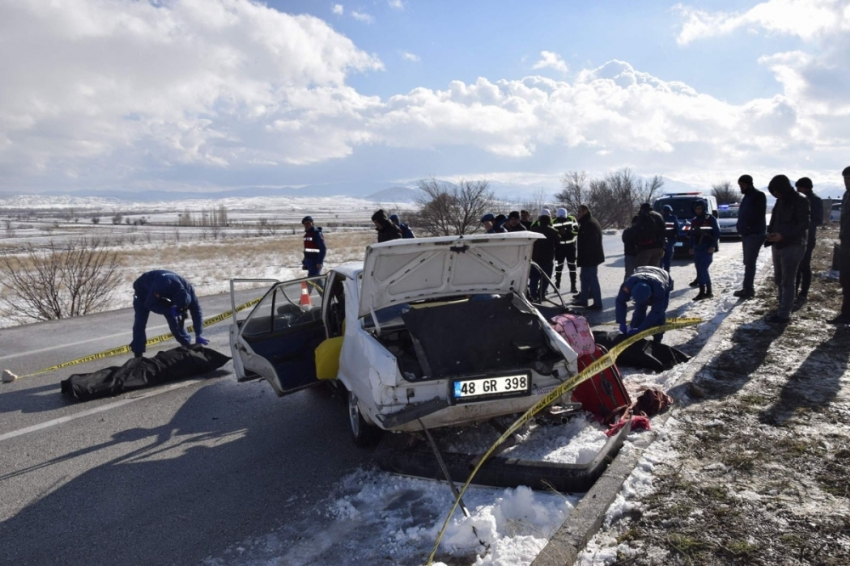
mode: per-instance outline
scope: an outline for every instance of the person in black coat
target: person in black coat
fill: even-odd
[[[817,235],[817,227],[823,224],[823,200],[813,193],[813,184],[810,178],[802,177],[795,184],[797,191],[805,196],[809,202],[810,212],[810,219],[807,240],[806,251],[798,268],[795,287],[797,291],[796,302],[798,306],[807,300],[812,277],[811,264],[812,253],[816,245]]]
[[[587,308],[591,310],[599,310],[603,309],[600,285],[598,279],[598,266],[605,261],[604,250],[602,242],[602,228],[586,205],[580,205],[577,214],[579,229],[577,239],[577,265],[581,270],[579,275],[581,291],[573,301],[573,305]],[[590,299],[594,300],[593,305],[589,304]]]
[[[744,274],[743,284],[741,289],[732,294],[737,297],[748,299],[754,297],[754,281],[758,256],[764,243],[766,223],[766,195],[754,187],[752,176],[744,174],[739,178],[738,183],[740,190],[743,195],[738,211],[738,218],[736,226],[737,231],[741,238],[743,250]]]
[[[630,277],[634,272],[637,266],[636,261],[638,252],[635,234],[635,229],[639,218],[636,216],[632,218],[631,225],[623,230],[621,238],[624,246],[624,255],[625,273],[624,280]]]
[[[549,209],[542,209],[538,221],[532,226],[531,231],[544,235],[546,239],[539,239],[534,241],[532,253],[532,261],[538,265],[546,277],[542,276],[536,268],[532,267],[529,280],[529,296],[532,301],[542,303],[546,296],[550,279],[552,278],[556,249],[560,240],[559,234],[551,225],[551,217]]]
[[[806,250],[808,229],[810,220],[809,202],[804,196],[794,190],[789,179],[784,175],[777,175],[770,181],[768,189],[777,200],[772,212],[765,244],[772,247],[774,270],[774,281],[777,287],[779,303],[777,311],[766,318],[767,323],[786,324],[790,321],[790,315],[793,308],[796,274],[800,263]]]
[[[842,198],[839,238],[840,242],[839,253],[839,282],[842,288],[843,299],[841,311],[836,317],[827,322],[834,324],[850,324],[850,165],[842,171],[843,180],[845,187],[845,192]]]
[[[637,249],[636,267],[645,266],[660,267],[664,252],[664,247],[666,239],[666,225],[662,215],[651,209],[650,203],[643,203],[640,207],[635,233]]]
[[[392,223],[386,213],[383,209],[380,209],[375,212],[371,218],[375,225],[378,233],[378,243],[402,238],[402,232],[400,228]]]
[[[512,232],[527,231],[527,228],[522,224],[521,220],[520,211],[511,211],[508,216],[508,218],[504,226],[508,232]]]

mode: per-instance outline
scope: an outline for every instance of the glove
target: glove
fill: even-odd
[[[628,333],[628,329],[626,324],[625,323],[621,323],[619,326],[619,330],[621,334],[626,334]]]
[[[175,318],[177,318],[180,314],[180,309],[176,306],[171,306],[169,311],[171,316]]]
[[[200,345],[204,345],[204,346],[209,344],[209,340],[205,338],[202,336],[198,335],[197,337],[196,335],[196,344]]]

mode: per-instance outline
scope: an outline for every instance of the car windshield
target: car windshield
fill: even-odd
[[[653,208],[658,212],[663,214],[662,209],[664,205],[670,205],[673,209],[673,214],[680,219],[689,219],[694,217],[694,213],[692,207],[697,198],[663,198],[655,201]]]
[[[738,218],[738,208],[732,208],[722,209],[722,207],[719,211],[719,218]]]

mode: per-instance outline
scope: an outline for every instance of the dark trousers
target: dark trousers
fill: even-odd
[[[777,287],[779,304],[777,314],[782,317],[789,318],[793,307],[796,276],[800,261],[805,253],[806,245],[793,245],[779,248],[775,244],[772,249],[772,253],[774,268],[774,281]]]
[[[743,257],[744,267],[744,279],[742,287],[745,290],[754,291],[754,281],[758,256],[761,249],[764,243],[764,234],[757,234],[742,236]]]
[[[711,285],[711,281],[709,272],[709,268],[713,260],[713,255],[704,250],[695,250],[694,255],[694,260],[697,276],[697,280],[700,285]]]
[[[529,293],[531,300],[541,302],[545,299],[549,283],[547,279],[541,275],[537,268],[532,267],[530,272],[529,285]],[[553,269],[553,261],[545,262],[537,262],[540,268],[547,276],[551,278]]]
[[[575,288],[577,279],[576,256],[576,243],[569,244],[559,244],[556,249],[555,286],[560,288],[564,263],[566,262],[569,272],[571,288]]]
[[[812,254],[817,241],[808,240],[806,251],[800,263],[796,276],[796,283],[795,287],[798,295],[807,296],[810,287],[812,275],[811,263]]]
[[[144,353],[146,350],[146,325],[148,321],[150,312],[144,305],[143,301],[137,295],[134,299],[133,304],[135,315],[133,329],[133,337],[130,347],[131,351],[135,353]],[[167,322],[170,330],[174,337],[182,346],[187,347],[191,344],[191,338],[176,318],[169,316],[164,316]],[[197,308],[198,320],[195,319],[195,313],[193,310],[193,323],[197,326],[200,322],[202,328],[202,318],[199,305]]]
[[[318,266],[318,260],[310,258],[303,261],[303,267],[308,271],[307,276],[311,277],[320,275],[321,270]]]
[[[665,245],[664,254],[661,263],[662,268],[670,274],[671,261],[673,257],[675,248],[675,241]]]
[[[850,316],[850,241],[846,242],[842,242],[839,253],[839,270],[840,268],[839,281],[842,287],[843,299],[841,313],[846,316]]]

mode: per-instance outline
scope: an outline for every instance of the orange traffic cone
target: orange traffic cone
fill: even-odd
[[[302,282],[302,286],[300,300],[300,306],[312,306],[312,302],[311,302],[309,290],[306,282]]]

